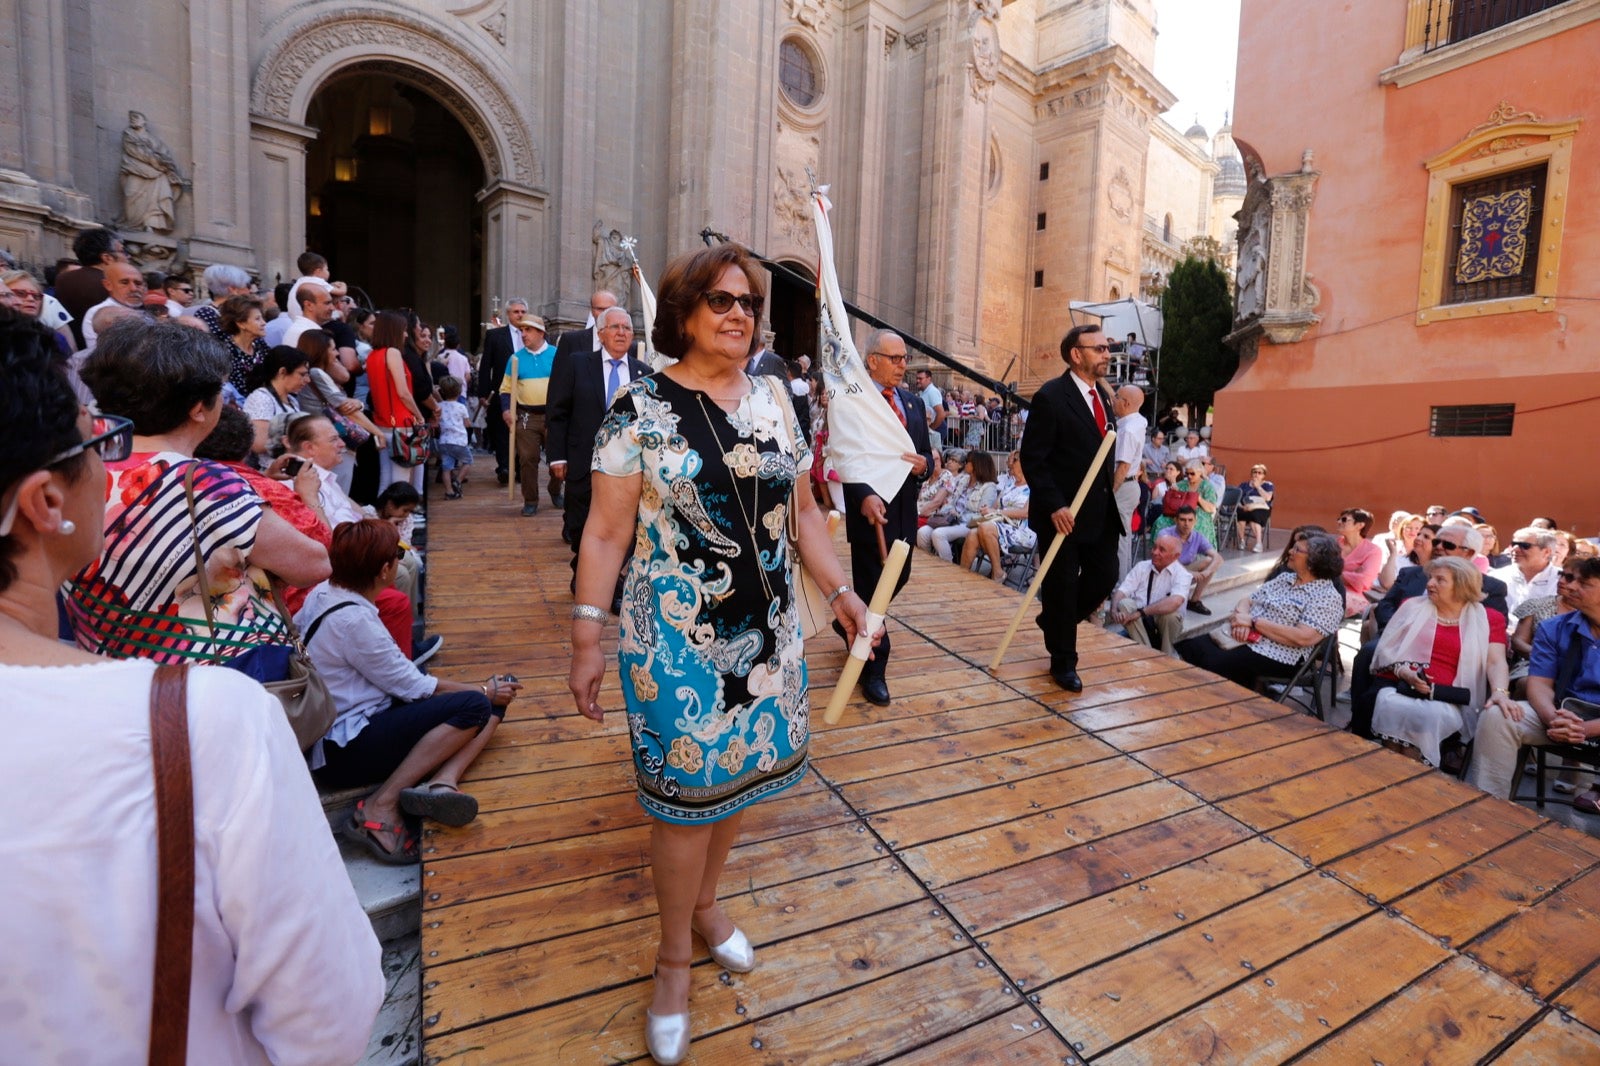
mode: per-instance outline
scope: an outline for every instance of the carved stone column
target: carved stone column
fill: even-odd
[[[1263,339],[1272,344],[1297,343],[1320,318],[1314,311],[1321,298],[1307,271],[1309,216],[1319,172],[1311,168],[1311,151],[1305,153],[1301,171],[1269,177],[1254,175],[1240,213],[1239,254],[1236,287],[1235,329],[1226,339],[1248,356]]]
[[[532,188],[503,180],[492,182],[476,197],[484,213],[483,321],[491,317],[491,301],[497,296],[501,304],[515,295],[537,300],[537,294],[551,292],[551,279],[546,276],[546,260],[542,255],[546,240],[548,203],[544,194]]]
[[[312,127],[252,113],[250,121],[251,229],[255,236],[256,261],[263,284],[272,285],[277,278],[290,279],[296,277],[296,258],[305,248],[305,214],[306,208],[305,159],[307,147],[319,132]]]

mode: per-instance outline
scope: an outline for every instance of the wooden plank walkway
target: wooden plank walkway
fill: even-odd
[[[1600,842],[1098,629],[1083,629],[1085,693],[1072,698],[1051,684],[1037,628],[1026,625],[998,677],[983,670],[1018,598],[1014,592],[919,556],[913,580],[894,606],[893,706],[852,705],[840,725],[813,734],[811,774],[788,794],[751,808],[725,876],[725,906],[756,943],[761,963],[751,975],[726,974],[701,951],[693,973],[693,1063],[1473,1063],[1600,1063]],[[574,714],[566,688],[569,552],[559,539],[559,511],[523,520],[489,482],[431,507],[428,621],[447,641],[436,663],[441,676],[471,678],[508,668],[528,686],[471,777],[483,813],[466,829],[431,829],[424,843],[424,1061],[458,1063],[615,1063],[645,1060],[642,1031],[655,933],[646,819],[632,796],[624,715],[597,725]],[[820,719],[844,654],[831,637],[808,647],[813,703]]]

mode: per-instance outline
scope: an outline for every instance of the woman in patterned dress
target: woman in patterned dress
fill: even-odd
[[[756,338],[762,303],[759,272],[741,246],[725,244],[676,258],[662,276],[653,338],[657,351],[679,362],[631,384],[616,397],[596,437],[592,506],[578,565],[570,686],[580,713],[601,720],[602,629],[619,570],[628,563],[621,607],[620,669],[641,804],[652,817],[652,866],[661,930],[646,1040],[658,1063],[676,1063],[687,1053],[692,933],[701,934],[719,965],[742,972],[754,965],[750,944],[717,904],[717,883],[746,804],[789,787],[805,774],[808,733],[806,670],[788,559],[787,509],[798,504],[799,552],[851,639],[865,622],[865,605],[849,587],[811,493],[792,489],[812,461],[785,394],[744,371]]]

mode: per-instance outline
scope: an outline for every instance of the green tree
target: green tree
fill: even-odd
[[[1160,358],[1160,390],[1168,402],[1189,407],[1188,425],[1199,426],[1217,390],[1229,383],[1238,368],[1238,355],[1222,339],[1231,329],[1233,308],[1228,279],[1213,258],[1190,255],[1175,266],[1168,278],[1163,301],[1164,327]]]

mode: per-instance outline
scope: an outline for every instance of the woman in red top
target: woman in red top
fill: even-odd
[[[1378,692],[1372,726],[1374,735],[1414,748],[1429,765],[1439,766],[1441,741],[1458,734],[1463,744],[1474,738],[1479,714],[1487,707],[1495,707],[1510,716],[1509,677],[1506,653],[1506,619],[1502,613],[1484,608],[1481,576],[1468,561],[1446,556],[1428,563],[1427,595],[1406,601],[1395,613],[1378,644],[1373,660],[1373,675],[1395,683]]]
[[[372,350],[366,365],[375,425],[383,430],[425,424],[425,419],[413,396],[411,373],[405,363],[402,350],[407,337],[407,319],[396,311],[381,311],[376,316],[372,336]],[[408,467],[395,463],[388,449],[379,449],[380,470],[379,491],[396,480],[409,482],[421,492],[424,467],[420,464]]]

